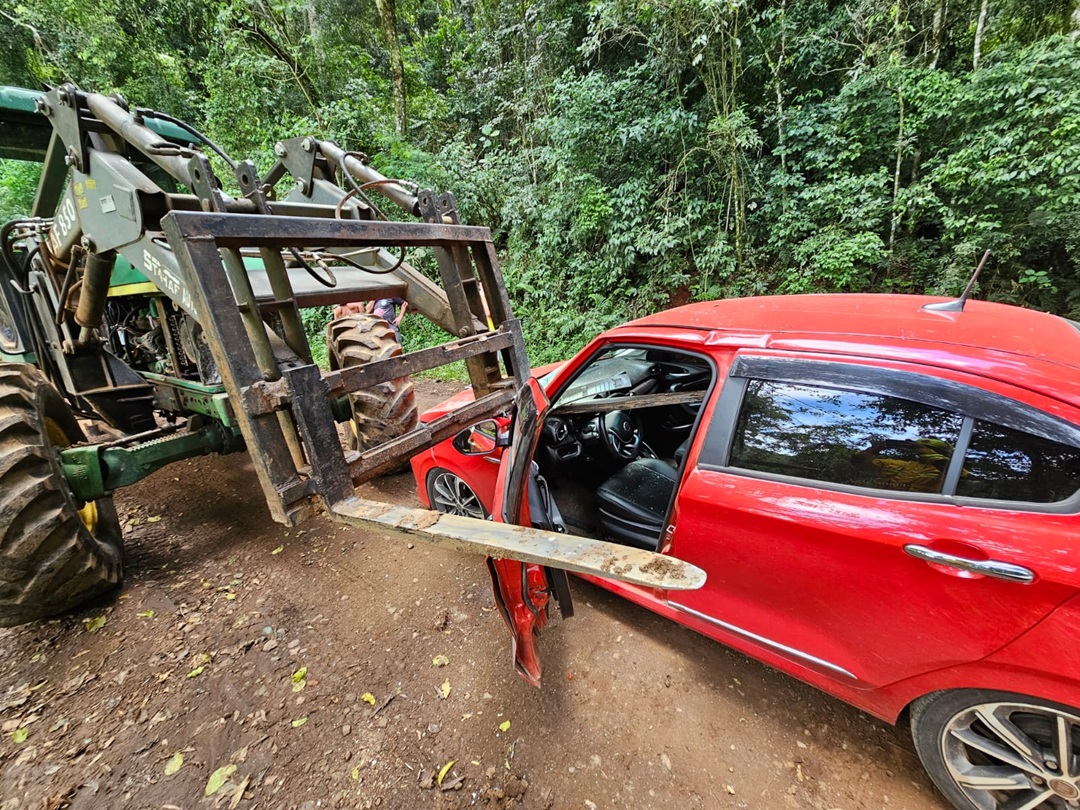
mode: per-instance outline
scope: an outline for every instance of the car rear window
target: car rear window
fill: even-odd
[[[1052,503],[1068,499],[1080,489],[1080,449],[1020,431],[981,421],[976,421],[956,492],[958,496],[1035,503]]]
[[[735,433],[729,463],[733,467],[824,482],[877,489],[925,493],[941,493],[949,460],[958,440],[963,419],[960,415],[897,397],[753,378],[748,384]]]

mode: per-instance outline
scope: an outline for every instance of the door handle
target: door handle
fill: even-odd
[[[904,546],[904,551],[910,556],[927,562],[963,570],[1006,581],[1029,584],[1035,580],[1035,573],[1026,567],[1005,562],[992,560],[975,560],[941,552],[919,545],[909,544]]]

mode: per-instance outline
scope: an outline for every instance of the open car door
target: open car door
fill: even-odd
[[[548,400],[536,379],[530,379],[517,394],[510,446],[502,457],[495,495],[494,522],[362,499],[357,495],[332,504],[327,512],[333,520],[463,551],[486,554],[498,606],[512,633],[515,668],[531,684],[540,685],[541,669],[534,639],[547,622],[549,602],[554,596],[566,617],[571,611],[565,571],[619,580],[658,590],[694,590],[705,584],[705,572],[696,566],[657,553],[560,532],[561,522],[546,496],[541,479],[532,473],[532,462]],[[533,483],[535,510],[529,510],[529,483]]]
[[[546,535],[553,547],[547,563],[491,556],[487,559],[496,602],[511,633],[515,670],[528,682],[539,687],[542,670],[535,639],[547,623],[552,599],[556,600],[565,619],[573,612],[565,568],[586,573],[585,561],[602,576],[623,580],[655,580],[648,587],[673,590],[701,588],[705,572],[678,560],[635,548],[566,534],[562,521],[533,460],[545,413],[551,404],[536,379],[531,377],[517,394],[509,448],[503,455],[496,487],[493,519],[503,523],[531,528],[518,532]]]
[[[515,670],[532,685],[540,686],[542,670],[535,643],[536,637],[548,622],[550,597],[556,596],[564,617],[568,618],[573,612],[565,571],[533,563],[489,557],[487,562],[492,581],[495,601],[511,633]],[[532,460],[536,449],[543,417],[551,404],[536,379],[531,377],[518,392],[511,429],[510,446],[503,456],[497,481],[494,506],[494,520],[508,524],[529,525],[533,523],[528,494],[530,488],[539,489],[539,475]],[[537,515],[538,528],[552,529],[544,515]],[[556,590],[552,585],[552,579],[558,579],[560,587]]]

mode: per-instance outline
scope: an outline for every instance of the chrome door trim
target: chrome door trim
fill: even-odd
[[[667,604],[671,607],[688,614],[733,633],[791,657],[853,680],[858,681],[858,677],[849,671],[835,664],[752,632],[712,617],[680,604],[668,600]]]

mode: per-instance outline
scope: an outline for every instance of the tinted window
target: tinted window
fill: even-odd
[[[941,493],[945,472],[963,420],[959,415],[899,398],[812,386],[762,380],[749,380],[729,459],[730,466],[827,482],[888,490],[931,493]]]
[[[1080,489],[1080,449],[1007,428],[983,422],[976,422],[956,494],[969,497],[1040,503],[1049,503],[1067,499]]]

